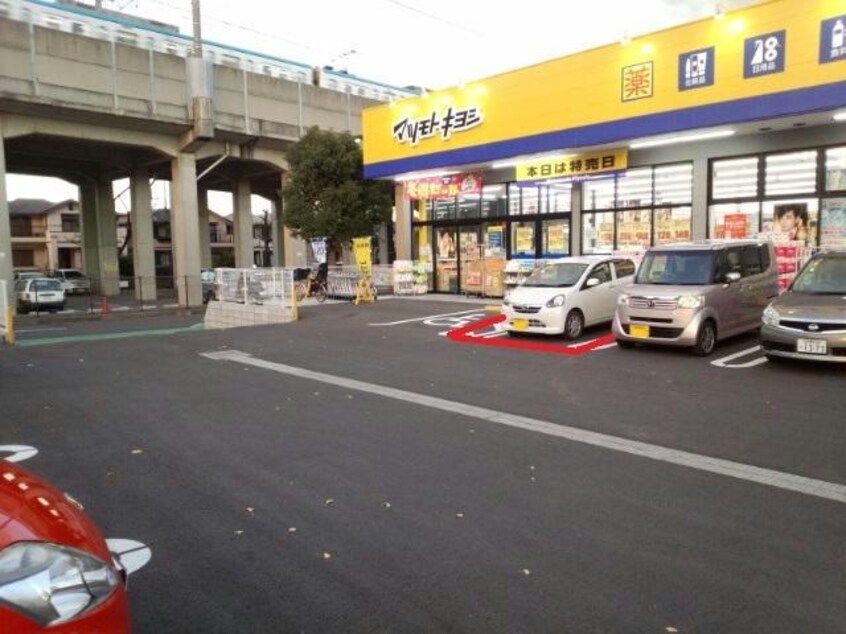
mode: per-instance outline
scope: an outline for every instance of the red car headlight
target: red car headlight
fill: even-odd
[[[69,547],[43,542],[18,542],[0,551],[0,600],[43,626],[54,625],[73,619],[103,602],[112,594],[120,582],[118,575],[112,566],[87,553]]]

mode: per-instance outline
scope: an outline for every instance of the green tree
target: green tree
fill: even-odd
[[[290,168],[289,177],[284,191],[285,209],[283,222],[296,236],[307,240],[316,237],[326,237],[328,250],[336,253],[354,237],[372,235],[375,227],[390,220],[393,201],[393,190],[389,182],[363,180],[363,163],[361,149],[353,135],[322,130],[313,127],[292,147],[287,156]]]

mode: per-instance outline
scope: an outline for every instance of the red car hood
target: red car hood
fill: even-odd
[[[0,459],[0,550],[17,541],[44,541],[73,547],[94,555],[107,562],[111,561],[111,556],[101,532],[84,513],[60,491],[42,479],[16,464]]]

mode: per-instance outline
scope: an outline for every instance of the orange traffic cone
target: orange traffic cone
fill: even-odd
[[[105,296],[101,296],[101,315],[108,315],[111,313],[109,297]]]

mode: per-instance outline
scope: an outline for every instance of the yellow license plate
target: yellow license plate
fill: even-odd
[[[524,330],[528,328],[528,320],[524,319],[514,319],[512,323],[513,328],[517,330]]]
[[[631,324],[629,331],[630,336],[638,338],[648,338],[650,335],[650,330],[649,326],[641,325],[637,325]]]

